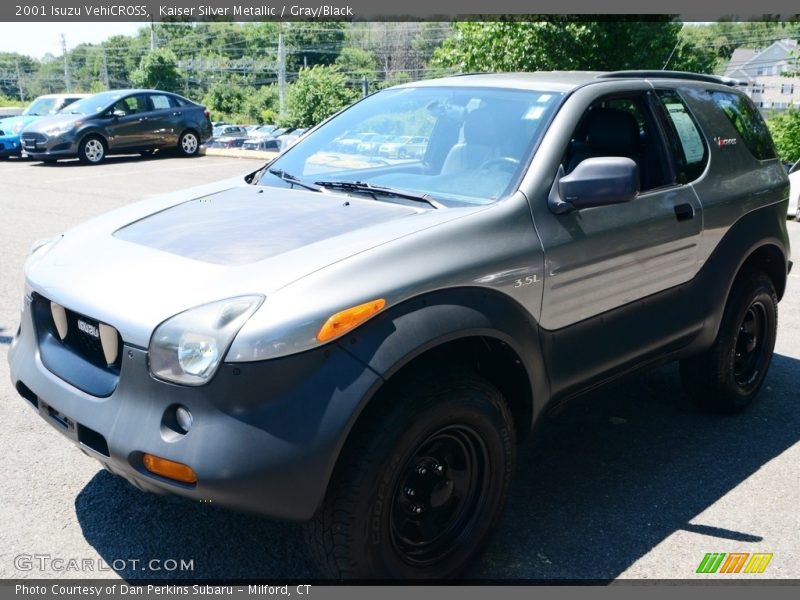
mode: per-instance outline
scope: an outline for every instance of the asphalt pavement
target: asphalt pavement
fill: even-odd
[[[675,365],[631,376],[573,402],[520,448],[518,471],[508,509],[484,555],[468,570],[467,577],[495,579],[583,579],[800,578],[800,391],[800,269],[795,269],[779,311],[779,335],[771,370],[758,402],[742,414],[721,418],[698,412],[681,392]],[[73,161],[52,166],[22,161],[0,162],[0,474],[0,578],[64,577],[309,579],[319,576],[304,547],[300,526],[238,513],[174,497],[147,495],[105,471],[39,418],[10,385],[5,354],[17,325],[23,288],[22,265],[32,242],[58,233],[97,214],[150,196],[252,171],[260,162],[208,156],[192,159],[113,158],[97,167],[84,167]],[[772,553],[772,560],[762,575],[699,575],[694,573],[706,552]],[[800,254],[800,223],[788,223],[795,251]]]

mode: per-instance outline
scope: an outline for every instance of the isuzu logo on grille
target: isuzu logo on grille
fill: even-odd
[[[99,329],[97,327],[82,320],[78,319],[77,324],[78,329],[86,334],[99,339],[100,335]]]

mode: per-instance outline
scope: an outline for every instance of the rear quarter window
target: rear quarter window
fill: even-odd
[[[713,91],[709,93],[713,101],[722,111],[735,128],[746,146],[757,159],[764,160],[776,158],[776,152],[766,123],[752,102],[745,96],[736,93]]]

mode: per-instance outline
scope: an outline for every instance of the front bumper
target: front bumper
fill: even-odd
[[[200,387],[186,387],[158,381],[150,376],[145,349],[124,345],[118,387],[105,399],[86,394],[49,371],[41,361],[29,298],[25,300],[19,333],[12,341],[9,352],[12,383],[49,424],[64,434],[87,454],[144,491],[178,494],[189,498],[274,517],[298,520],[309,519],[322,501],[332,469],[361,400],[378,384],[379,377],[337,344],[285,358],[255,363],[223,364],[210,384]],[[197,474],[197,484],[182,484],[148,473],[141,464],[142,452],[189,465]],[[165,411],[177,404],[187,407],[195,419],[190,432],[181,436],[163,426]]]
[[[35,145],[31,145],[27,137],[23,135],[21,139],[21,148],[29,157],[39,160],[51,158],[55,159],[60,158],[75,158],[78,154],[78,145],[77,140],[70,135],[64,135],[52,137],[41,134],[35,141]]]
[[[9,135],[0,136],[0,157],[19,156],[23,153],[19,136]]]

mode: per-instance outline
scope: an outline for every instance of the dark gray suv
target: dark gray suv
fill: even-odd
[[[196,155],[201,144],[211,137],[212,130],[208,109],[176,94],[154,90],[117,90],[100,93],[74,103],[61,113],[38,121],[24,129],[21,135],[22,149],[32,158],[51,163],[59,159],[77,157],[85,164],[99,164],[109,154],[151,153],[157,149],[174,149],[184,156]]]
[[[456,575],[480,550],[496,527],[510,490],[518,442],[536,431],[550,410],[592,388],[637,369],[679,359],[686,392],[705,410],[734,413],[754,400],[766,376],[775,344],[777,311],[791,265],[786,223],[789,184],[763,120],[748,97],[716,78],[676,72],[472,74],[407,84],[375,93],[321,125],[256,173],[125,207],[35,245],[25,267],[26,289],[20,327],[9,350],[12,384],[42,418],[103,465],[138,488],[307,523],[307,538],[327,577],[438,578]],[[342,142],[364,132],[425,139],[415,156],[379,157]]]

